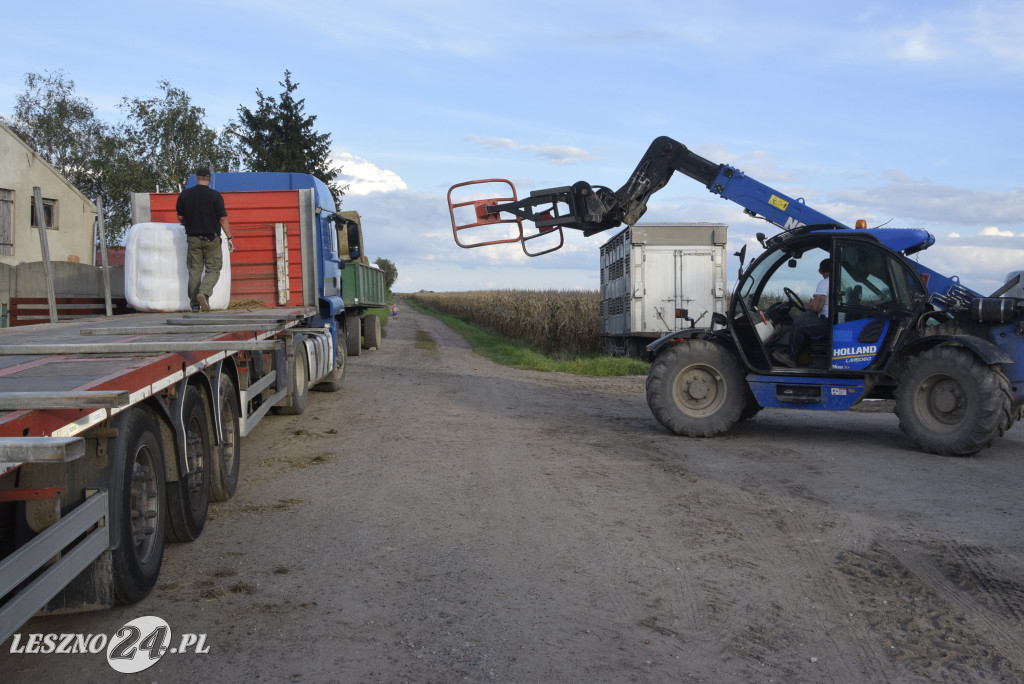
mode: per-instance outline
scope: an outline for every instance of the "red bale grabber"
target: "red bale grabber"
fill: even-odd
[[[519,242],[527,256],[538,256],[552,252],[564,246],[564,238],[559,220],[558,203],[552,201],[549,196],[519,200],[513,183],[505,179],[484,179],[452,185],[448,192],[448,202],[455,241],[460,247],[469,248]],[[537,231],[529,234],[524,227],[523,218],[533,222]],[[541,237],[540,249],[530,250],[531,242]],[[474,196],[460,189],[471,186],[483,186],[473,188]],[[550,205],[537,212],[535,206]]]

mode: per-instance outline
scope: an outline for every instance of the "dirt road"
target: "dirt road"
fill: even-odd
[[[943,458],[914,452],[887,411],[831,415],[766,410],[721,439],[693,440],[670,436],[656,424],[645,404],[642,378],[595,379],[509,370],[476,356],[446,327],[405,307],[390,323],[384,350],[351,360],[345,391],[336,395],[314,394],[304,416],[266,419],[244,442],[242,483],[235,499],[215,506],[205,533],[196,543],[170,545],[158,589],[137,605],[97,613],[34,619],[20,633],[112,634],[135,617],[159,616],[175,634],[204,634],[209,653],[169,653],[138,675],[115,675],[103,655],[11,655],[9,641],[0,652],[0,672],[4,682],[115,681],[498,682],[829,682],[1024,681],[1024,430],[1020,425],[976,459]]]

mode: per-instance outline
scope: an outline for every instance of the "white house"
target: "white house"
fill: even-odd
[[[6,126],[0,123],[0,263],[14,265],[21,263],[41,261],[42,255],[33,198],[33,187],[40,187],[43,201],[43,210],[51,262],[69,261],[92,265],[94,261],[94,225],[96,214],[96,206]]]

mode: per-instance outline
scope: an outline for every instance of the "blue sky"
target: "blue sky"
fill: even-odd
[[[1008,271],[1024,268],[1024,3],[921,1],[866,3],[730,1],[535,2],[290,0],[80,3],[42,1],[5,7],[0,60],[0,114],[9,115],[26,73],[63,69],[107,121],[117,121],[120,98],[156,96],[161,79],[187,91],[215,127],[237,116],[238,105],[255,106],[255,89],[276,96],[287,68],[321,131],[330,133],[350,189],[342,208],[362,213],[368,254],[390,258],[400,270],[396,291],[502,288],[597,288],[599,247],[612,232],[586,238],[573,231],[561,251],[529,260],[516,245],[462,250],[453,241],[445,197],[451,184],[479,178],[510,178],[521,193],[580,181],[619,188],[655,136],[669,135],[712,161],[728,163],[846,223],[863,218],[873,225],[926,228],[939,242],[919,260],[984,292],[996,289]],[[773,226],[745,217],[739,207],[680,175],[652,199],[645,221],[718,221],[729,224],[730,253]]]

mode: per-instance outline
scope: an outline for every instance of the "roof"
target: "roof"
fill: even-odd
[[[926,249],[935,243],[935,239],[932,234],[922,229],[910,228],[895,228],[853,229],[827,224],[805,226],[773,236],[765,242],[765,247],[773,247],[787,242],[798,237],[813,233],[817,235],[868,237],[896,252],[901,252],[908,255]]]

